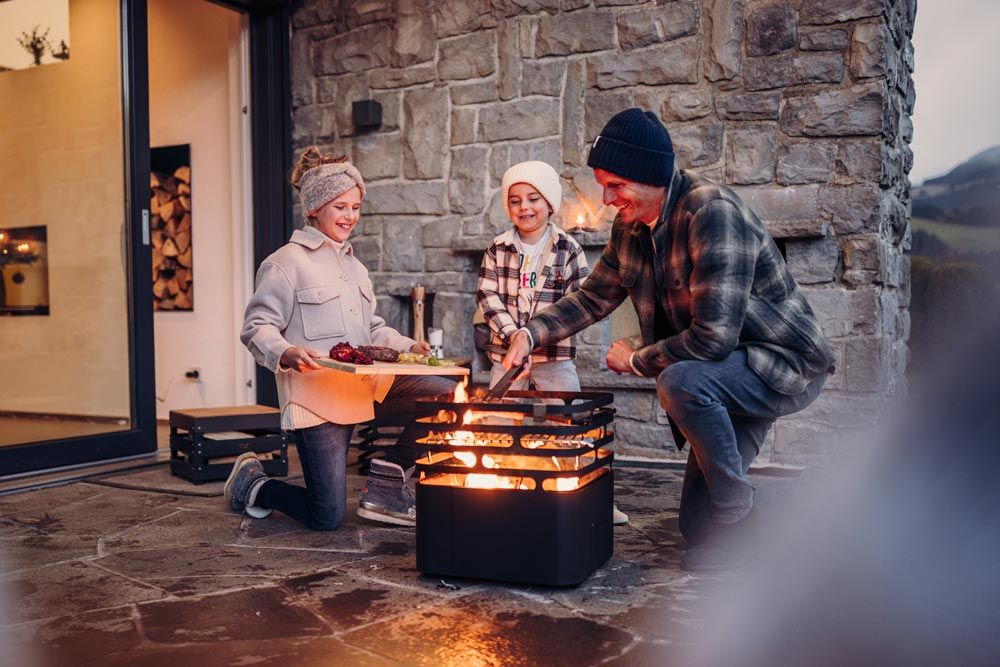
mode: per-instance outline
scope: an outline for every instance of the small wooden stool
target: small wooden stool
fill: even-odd
[[[171,461],[170,472],[198,484],[207,481],[225,480],[230,474],[234,461],[240,454],[250,451],[257,453],[263,465],[264,472],[270,476],[286,476],[288,472],[287,439],[280,427],[280,413],[277,408],[256,405],[231,407],[173,410],[169,413]]]

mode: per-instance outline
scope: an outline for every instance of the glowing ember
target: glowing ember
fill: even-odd
[[[468,467],[472,467],[476,465],[476,461],[477,457],[474,453],[462,451],[463,452],[455,452],[454,457],[459,460]],[[485,459],[484,462],[485,465]]]
[[[517,488],[511,478],[507,477],[503,477],[493,474],[483,474],[471,473],[466,476],[465,487],[469,488],[492,489],[513,489]]]
[[[579,477],[570,477],[566,478],[555,478],[556,486],[556,491],[571,491],[577,489],[579,486]]]
[[[576,227],[581,228],[585,226],[586,219],[583,213],[577,214],[576,223]]]

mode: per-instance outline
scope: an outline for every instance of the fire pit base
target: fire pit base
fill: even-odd
[[[574,586],[580,584],[611,557],[613,550],[612,506],[613,502],[613,470],[609,470],[577,490],[562,492],[537,490],[480,489],[430,484],[423,480],[417,484],[416,500],[418,515],[416,528],[417,567],[422,573],[438,576],[451,576],[554,586]]]

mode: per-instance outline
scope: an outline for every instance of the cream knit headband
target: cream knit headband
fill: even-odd
[[[305,172],[302,176],[299,183],[299,194],[303,215],[308,218],[309,214],[316,211],[323,206],[356,186],[361,190],[362,200],[365,196],[366,191],[362,176],[358,170],[349,162],[339,162],[337,163],[324,163]]]

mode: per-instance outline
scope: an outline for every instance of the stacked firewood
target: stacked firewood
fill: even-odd
[[[154,310],[193,310],[193,281],[192,267],[190,166],[180,166],[172,175],[151,173],[151,184],[152,194],[150,203],[152,254],[153,299]]]

